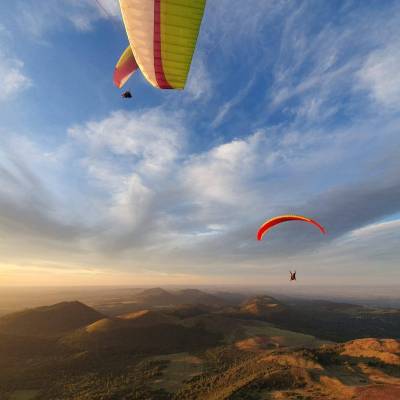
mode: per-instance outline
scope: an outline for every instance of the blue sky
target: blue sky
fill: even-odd
[[[137,73],[126,86],[133,91],[133,101],[124,101],[112,83],[112,69],[127,43],[116,0],[99,1],[106,12],[93,0],[18,0],[0,3],[0,285],[53,284],[188,284],[247,283],[286,284],[288,268],[297,268],[307,284],[320,285],[328,279],[334,284],[382,284],[399,282],[400,176],[400,4],[395,1],[323,1],[209,0],[187,86],[184,92],[156,91]],[[326,237],[304,224],[288,224],[272,231],[269,239],[259,243],[254,239],[257,228],[266,219],[280,213],[301,213],[315,218],[329,230]]]

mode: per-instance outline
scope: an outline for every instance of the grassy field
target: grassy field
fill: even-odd
[[[16,390],[9,398],[9,400],[33,400],[38,399],[39,391],[35,390]]]
[[[297,347],[299,346],[309,348],[314,348],[329,342],[318,339],[313,336],[300,333],[277,328],[268,323],[260,322],[256,322],[249,325],[243,326],[245,338],[243,339],[259,336],[268,338],[269,342],[274,344],[278,347]]]
[[[153,357],[152,360],[162,360],[168,361],[168,365],[163,371],[162,376],[155,379],[151,382],[152,389],[163,389],[171,393],[177,391],[185,380],[201,374],[203,370],[203,361],[199,358],[187,353],[178,353],[165,356]]]

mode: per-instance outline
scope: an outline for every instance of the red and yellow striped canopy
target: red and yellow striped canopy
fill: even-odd
[[[124,23],[128,37],[132,54],[127,53],[128,49],[124,53],[126,57],[122,56],[115,70],[114,81],[120,88],[132,74],[132,65],[136,63],[146,78],[153,86],[163,89],[183,89],[187,79],[205,7],[206,0],[119,0]]]
[[[300,215],[281,215],[266,221],[259,229],[257,233],[257,240],[261,240],[268,230],[275,226],[284,222],[293,221],[300,221],[308,223],[313,225],[319,229],[324,235],[326,232],[325,228],[316,221],[310,218],[305,217]]]

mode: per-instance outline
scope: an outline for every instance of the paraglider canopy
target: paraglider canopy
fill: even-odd
[[[187,79],[205,8],[206,0],[119,0],[122,15],[130,45],[125,51],[118,62],[114,74],[114,83],[121,88],[138,67],[149,83],[159,89],[183,89]]]
[[[299,221],[306,222],[315,226],[320,230],[323,235],[327,232],[324,227],[314,220],[303,216],[297,215],[280,215],[266,221],[259,229],[257,233],[257,240],[261,240],[268,230],[275,226],[284,222],[291,221]]]
[[[128,46],[120,58],[114,70],[113,81],[115,85],[119,88],[121,88],[133,74],[139,68],[134,57],[130,46]]]

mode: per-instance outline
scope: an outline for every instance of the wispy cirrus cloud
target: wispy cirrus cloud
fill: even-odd
[[[379,104],[393,110],[399,110],[400,98],[400,76],[398,72],[398,68],[400,61],[400,41],[396,36],[393,42],[382,48],[380,48],[374,51],[368,56],[366,61],[359,72],[359,78],[363,87],[370,91],[372,98]]]
[[[189,95],[189,99],[192,101],[200,100],[204,101],[209,99],[212,95],[213,89],[213,80],[210,73],[207,69],[206,63],[202,55],[196,53],[191,67],[190,73],[187,84],[185,88],[186,93]]]
[[[157,192],[158,187],[163,188],[165,178],[169,179],[175,167],[180,152],[184,147],[185,135],[185,128],[183,120],[179,113],[168,114],[162,110],[155,109],[136,113],[129,113],[117,112],[99,122],[89,122],[85,125],[72,127],[69,131],[69,135],[75,140],[82,144],[86,149],[82,159],[82,165],[94,185],[100,185],[108,194],[111,217],[115,217],[123,224],[129,227],[137,225],[147,210]]]
[[[4,101],[25,90],[32,86],[32,81],[25,70],[23,61],[14,55],[10,48],[9,44],[12,39],[9,31],[0,24],[0,41],[2,48],[0,51],[0,85],[1,89],[0,94],[0,101]]]
[[[59,31],[65,28],[65,24],[73,27],[79,31],[91,31],[95,22],[101,19],[120,18],[120,13],[118,1],[114,0],[86,0],[82,1],[76,0],[49,0],[45,2],[40,2],[29,0],[16,3],[18,17],[17,22],[22,30],[27,32],[35,38],[41,40],[45,39],[45,35],[52,31]]]
[[[17,94],[27,89],[32,86],[32,81],[26,74],[24,70],[24,63],[17,58],[10,58],[5,56],[0,53],[0,85],[2,89],[0,93],[0,101],[4,101],[8,99],[12,96]]]
[[[250,1],[241,7],[231,4],[230,21],[214,27],[213,22],[217,15],[223,16],[227,5],[223,2],[218,3],[210,19],[212,29],[221,40],[209,45],[219,46],[223,55],[226,50],[232,59],[232,64],[242,73],[237,75],[235,84],[242,96],[235,92],[220,108],[214,120],[214,128],[218,127],[222,120],[235,120],[240,109],[247,108],[249,103],[261,113],[260,120],[280,118],[298,124],[319,124],[339,118],[349,118],[350,114],[361,111],[369,100],[359,89],[367,89],[371,94],[370,98],[392,108],[397,104],[397,75],[395,71],[397,53],[398,21],[400,10],[395,3],[381,9],[362,7],[352,2],[345,2],[335,9],[336,21],[332,20],[329,11],[333,5],[322,5],[317,2],[300,2],[295,5],[287,2],[264,2]],[[245,83],[254,80],[264,86],[265,100],[254,105],[253,90],[248,90]],[[245,41],[241,53],[229,53],[234,45],[230,40]],[[243,20],[235,19],[235,9],[243,13]]]
[[[229,113],[236,107],[240,105],[243,100],[249,93],[252,87],[256,83],[254,78],[247,83],[245,87],[241,88],[238,92],[234,97],[227,101],[219,108],[217,113],[211,124],[214,129],[219,127],[223,122]]]
[[[3,204],[8,197],[8,207],[2,207],[0,217],[14,228],[7,241],[34,236],[32,253],[37,252],[37,238],[41,237],[42,244],[58,241],[62,249],[79,248],[76,256],[81,263],[112,258],[116,268],[124,269],[134,253],[136,261],[130,267],[142,269],[147,265],[154,270],[181,272],[182,263],[206,275],[210,268],[223,268],[226,262],[239,266],[248,262],[248,273],[259,274],[259,262],[274,265],[285,247],[287,256],[307,260],[309,249],[318,249],[341,238],[366,225],[398,211],[399,187],[394,175],[376,179],[372,177],[356,185],[351,179],[347,185],[340,178],[338,183],[320,186],[320,194],[311,196],[315,186],[335,168],[335,174],[341,174],[336,165],[339,159],[344,172],[349,169],[354,153],[347,154],[349,148],[366,138],[359,136],[357,127],[324,136],[320,133],[307,136],[305,132],[293,132],[284,128],[278,132],[259,131],[215,146],[204,152],[190,153],[185,144],[190,134],[187,128],[187,116],[183,113],[172,115],[161,107],[137,112],[115,112],[104,118],[71,127],[69,131],[69,145],[73,148],[60,163],[56,157],[34,146],[29,152],[29,141],[25,146],[23,162],[17,154],[18,164],[10,161],[10,152],[4,165],[2,178],[16,183],[7,186],[12,192],[0,194]],[[283,227],[262,247],[254,239],[255,230],[264,218],[287,210],[313,216],[327,227],[329,235],[326,239],[299,226]],[[61,197],[54,183],[56,175],[61,181],[64,173],[72,174],[63,168],[73,163],[87,186],[84,192],[85,202],[72,202],[75,191],[66,180],[63,186],[70,198]],[[36,206],[27,208],[22,213],[16,205],[24,203],[29,192],[37,196]],[[383,136],[395,135],[389,132],[377,134],[371,126],[368,140],[378,143]],[[371,159],[366,159],[358,166],[359,172],[372,168]],[[29,163],[32,176],[25,179],[21,169],[24,163]],[[395,160],[385,160],[385,172]],[[162,261],[168,254],[168,262],[164,265]],[[22,151],[24,145],[14,146]],[[40,180],[31,187],[40,174]],[[18,226],[24,220],[24,228]],[[359,178],[356,170],[353,177]],[[360,154],[365,153],[361,145]],[[385,145],[381,151],[386,154]]]

